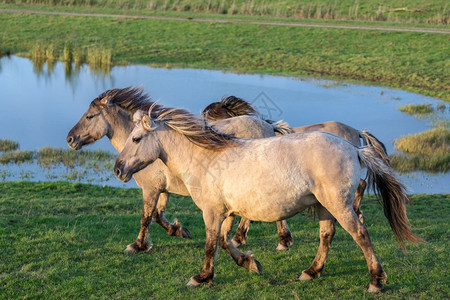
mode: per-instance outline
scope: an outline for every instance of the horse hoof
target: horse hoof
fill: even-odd
[[[373,293],[380,293],[382,291],[383,287],[383,285],[379,284],[378,285],[370,284],[369,285],[368,292]]]
[[[303,271],[300,277],[299,278],[300,281],[309,281],[314,279],[314,277],[304,271]]]
[[[198,282],[192,277],[191,277],[189,282],[185,285],[188,286],[196,287],[201,285],[202,284]]]
[[[262,268],[261,264],[257,260],[252,257],[252,259],[249,266],[249,271],[252,272],[258,273],[260,276],[262,273]]]
[[[153,244],[152,243],[148,243],[143,247],[139,247],[135,242],[133,243],[128,245],[124,251],[124,253],[129,254],[133,254],[141,252],[145,253],[151,250],[153,246]]]
[[[181,231],[180,236],[183,238],[187,238],[192,239],[191,235],[188,229],[182,227],[180,231]]]
[[[280,243],[279,243],[276,249],[278,251],[286,251],[290,249],[290,248],[289,244],[284,245]]]

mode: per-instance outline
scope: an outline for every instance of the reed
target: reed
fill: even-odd
[[[450,129],[446,126],[442,126],[418,134],[408,135],[396,140],[395,144],[395,148],[404,153],[391,156],[391,162],[394,168],[400,172],[408,172],[418,170],[434,173],[439,172],[447,172],[450,168]]]
[[[0,151],[11,151],[19,149],[19,143],[8,139],[0,139]]]
[[[412,115],[420,115],[429,114],[433,112],[434,110],[431,103],[427,103],[429,104],[419,104],[415,105],[413,104],[409,104],[399,107],[400,111]]]
[[[407,2],[398,0],[380,3],[374,0],[343,0],[339,1],[333,0],[266,0],[262,1],[250,0],[153,0],[147,1],[139,0],[32,0],[1,0],[0,3],[29,4],[35,5],[92,7],[106,9],[111,9],[166,12],[168,11],[240,15],[288,18],[292,17],[304,19],[341,20],[352,20],[432,24],[439,25],[449,25],[450,15],[447,2],[442,0],[432,1],[411,0]]]

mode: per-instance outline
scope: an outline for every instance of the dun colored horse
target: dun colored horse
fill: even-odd
[[[372,147],[358,148],[343,139],[329,133],[315,132],[249,140],[237,139],[216,130],[194,115],[184,110],[152,105],[148,115],[138,114],[136,126],[128,138],[116,162],[114,172],[119,179],[126,182],[131,179],[133,174],[158,160],[162,161],[173,174],[183,174],[182,179],[194,202],[202,211],[206,230],[205,261],[201,272],[190,279],[188,285],[195,286],[212,281],[214,274],[214,259],[218,243],[230,254],[237,264],[255,272],[261,272],[261,265],[251,254],[239,251],[231,241],[230,234],[236,214],[251,220],[272,222],[286,219],[315,204],[318,213],[320,229],[320,243],[317,255],[309,268],[303,270],[300,280],[310,280],[321,275],[334,233],[336,219],[361,248],[366,259],[370,275],[369,292],[379,292],[387,276],[376,256],[367,231],[353,209],[353,199],[361,177],[363,166],[367,168],[368,182],[381,197],[385,214],[400,245],[404,248],[404,240],[415,242],[422,240],[412,233],[406,214],[405,202],[408,198],[401,183],[395,177],[392,170]],[[209,162],[206,170],[203,164],[204,160]]]
[[[132,117],[135,112],[142,109],[147,110],[153,103],[148,95],[139,88],[109,89],[92,101],[88,109],[74,127],[68,132],[67,142],[71,148],[78,150],[88,144],[107,136],[117,151],[120,152],[134,126]],[[152,204],[159,198],[153,217],[158,224],[164,228],[169,235],[186,238],[191,236],[188,230],[182,226],[176,218],[174,223],[169,223],[165,217],[164,212],[167,206],[170,193],[188,196],[189,192],[180,177],[184,174],[172,174],[160,160],[134,176],[136,182],[143,192],[143,211],[141,217],[141,227],[136,241],[126,247],[125,252],[149,251],[152,245],[149,239],[149,228],[152,217]],[[255,115],[242,115],[235,118],[212,122],[220,131],[244,138],[260,138],[274,136],[276,132],[283,134],[287,134],[292,132],[289,126],[281,121],[270,124],[264,121]],[[289,229],[285,220],[277,223],[279,239],[277,250],[287,250],[293,242]],[[237,247],[245,242],[246,235],[238,231],[234,240]],[[222,100],[234,107],[243,100],[235,97],[229,97]],[[243,218],[240,227],[245,233],[248,231],[249,221]]]

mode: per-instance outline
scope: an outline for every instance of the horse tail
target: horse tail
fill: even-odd
[[[209,121],[216,121],[229,118],[245,115],[259,115],[257,111],[253,107],[250,103],[240,98],[233,96],[229,96],[227,97],[223,97],[220,102],[216,102],[212,103],[205,108],[202,113],[202,116]]]
[[[363,140],[365,145],[367,145],[372,146],[375,151],[388,166],[391,167],[390,159],[389,159],[385,145],[379,140],[369,132],[364,129],[358,133]]]
[[[404,240],[414,243],[425,241],[413,233],[410,226],[407,216],[405,203],[409,200],[405,187],[395,176],[392,169],[373,147],[366,147],[358,148],[358,155],[361,162],[367,167],[368,185],[372,188],[378,199],[381,197],[381,203],[383,207],[384,213],[401,248],[405,250]]]
[[[286,135],[289,134],[294,133],[294,130],[290,127],[288,123],[282,120],[277,121],[265,120],[264,121],[271,125],[275,133],[276,132],[277,132],[282,135]]]

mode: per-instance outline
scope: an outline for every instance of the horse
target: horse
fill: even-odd
[[[326,122],[303,126],[293,127],[291,133],[300,133],[318,131],[328,132],[341,137],[358,147],[365,145],[371,145],[390,167],[390,162],[385,145],[368,131],[364,129],[360,131],[348,125],[334,121]],[[220,100],[222,101],[210,103],[201,113],[202,117],[210,122],[214,122],[244,115],[254,115],[262,118],[258,111],[249,103],[243,100],[230,102],[225,99]],[[360,204],[367,186],[365,179],[361,179],[355,195],[353,205],[354,209],[360,220],[364,223],[364,215],[360,208]],[[240,222],[233,241],[238,237],[245,236],[249,227],[244,222]],[[265,120],[267,123],[274,123],[270,120]],[[280,134],[276,132],[277,136]]]
[[[141,88],[134,88],[128,87],[120,89],[111,89],[102,93],[92,101],[88,109],[73,128],[69,131],[66,141],[71,148],[77,150],[88,144],[107,136],[116,150],[120,153],[127,138],[134,126],[132,117],[135,112],[142,109],[148,110],[152,102],[148,94],[145,94]],[[189,230],[183,227],[176,218],[172,224],[167,220],[164,213],[171,193],[189,196],[189,192],[184,185],[178,174],[172,174],[160,160],[134,176],[136,183],[143,191],[143,209],[140,222],[141,226],[136,241],[128,245],[125,250],[126,253],[142,252],[148,252],[152,246],[149,237],[149,227],[151,223],[153,209],[148,203],[157,203],[153,218],[169,235],[184,238],[192,238]],[[246,116],[242,115],[236,118],[213,122],[218,129],[224,132],[244,138],[258,138],[274,136],[276,132],[282,134],[287,134],[293,132],[287,124],[281,121],[270,124],[255,116],[250,115]],[[276,250],[288,250],[293,240],[286,221],[279,221],[277,225],[279,240]],[[237,230],[234,242],[238,246],[246,242],[246,235]],[[221,100],[230,104],[244,100],[234,97],[228,97]],[[249,221],[242,219],[240,227],[246,232],[248,231]]]
[[[353,208],[353,196],[358,186],[363,166],[367,168],[368,182],[382,199],[384,212],[401,247],[405,248],[404,241],[418,242],[422,240],[412,232],[407,218],[405,202],[408,198],[404,187],[397,179],[392,170],[371,147],[358,148],[340,137],[325,132],[313,132],[250,140],[238,139],[218,131],[196,116],[183,109],[167,108],[155,104],[150,107],[148,114],[140,113],[135,115],[137,122],[116,161],[114,172],[117,178],[127,183],[135,173],[159,159],[175,174],[185,174],[182,179],[194,202],[202,211],[206,230],[205,259],[202,271],[189,279],[188,286],[197,286],[211,282],[214,276],[214,260],[218,244],[229,253],[236,263],[252,272],[261,273],[261,265],[250,252],[242,253],[231,241],[230,234],[236,214],[251,220],[270,222],[288,219],[308,207],[315,205],[319,219],[320,241],[318,252],[310,267],[302,271],[299,280],[311,280],[321,275],[334,233],[336,219],[353,238],[363,251],[370,272],[369,292],[379,292],[383,287],[382,282],[388,279],[373,249],[368,232],[357,216]]]

